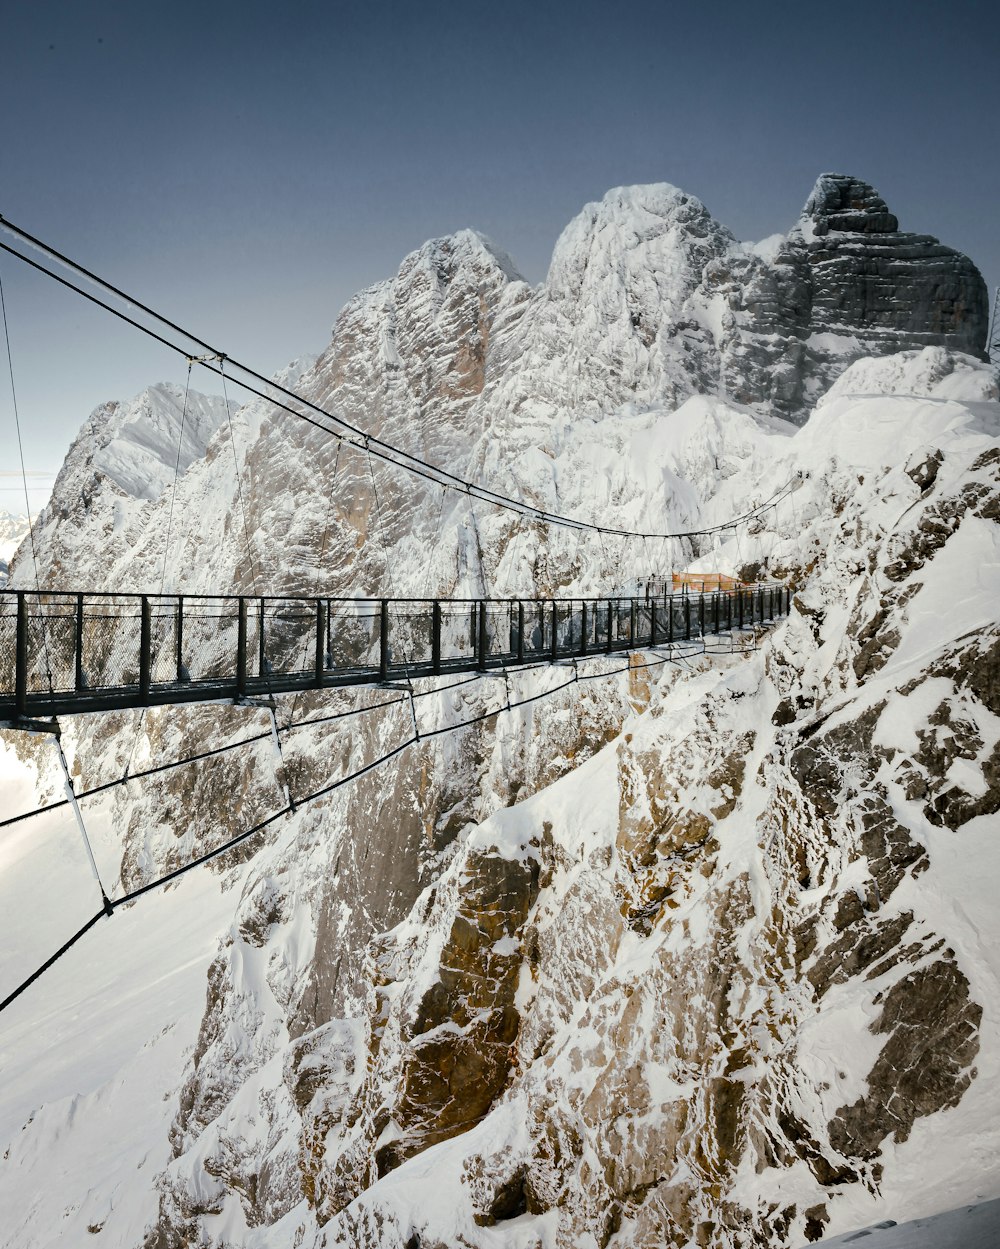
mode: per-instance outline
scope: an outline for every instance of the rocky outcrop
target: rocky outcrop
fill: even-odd
[[[869,185],[841,175],[823,175],[809,200],[799,227],[790,238],[792,248],[804,248],[810,276],[811,298],[809,325],[810,334],[854,335],[862,341],[865,354],[885,354],[915,346],[941,346],[982,357],[985,349],[988,318],[987,290],[980,273],[968,258],[929,236],[899,231],[896,219]]]
[[[783,239],[770,241],[770,246],[713,268],[709,280],[724,291],[734,319],[725,355],[727,387],[743,402],[768,405],[774,411],[797,421],[852,361],[864,356],[883,355],[918,346],[941,346],[984,359],[988,326],[988,296],[984,280],[970,259],[930,236],[899,231],[898,220],[872,186],[849,175],[821,174],[805,205],[798,225]]]

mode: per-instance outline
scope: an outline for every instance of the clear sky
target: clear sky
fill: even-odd
[[[931,233],[972,256],[993,288],[1000,273],[1000,7],[987,0],[806,3],[648,0],[367,3],[134,3],[36,0],[4,7],[0,212],[264,373],[325,345],[338,308],[357,290],[395,272],[403,255],[429,237],[473,225],[508,251],[529,281],[543,278],[556,236],[583,204],[619,184],[668,180],[697,196],[740,237],[753,240],[792,226],[818,172],[854,173],[878,187],[905,229]],[[153,380],[183,381],[183,363],[0,254],[28,469],[53,472],[89,410],[106,398],[128,398]],[[0,506],[17,510],[16,452],[5,359],[0,359]]]

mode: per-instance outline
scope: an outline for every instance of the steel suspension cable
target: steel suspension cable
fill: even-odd
[[[0,310],[2,317],[10,383],[12,406],[18,447],[19,459],[28,526],[29,548],[31,553],[37,605],[41,623],[43,652],[50,694],[54,691],[49,653],[47,632],[41,598],[39,570],[32,515],[28,490],[18,403],[12,357],[5,297],[3,286],[2,271],[0,271]]]
[[[389,553],[389,548],[386,538],[381,505],[371,454],[369,453],[368,464],[376,510],[376,521],[380,537],[387,580],[392,597],[395,601],[396,596]],[[419,733],[413,696],[412,681],[410,677],[408,660],[405,641],[401,644],[404,672],[409,695],[411,714],[415,736],[419,739]],[[380,619],[380,629],[387,627],[384,614]],[[380,646],[386,647],[386,639],[380,637]]]
[[[289,804],[213,849],[109,903],[110,913],[171,882],[200,866],[222,855],[260,833],[285,816],[292,814],[302,806],[336,790],[383,765],[422,739],[416,729],[414,734],[378,758],[341,778],[299,798],[296,805]],[[574,664],[574,677],[553,688],[467,720],[426,732],[423,737],[433,737],[481,722],[503,713],[527,706],[560,692],[579,681],[617,675],[641,668],[650,668],[677,661],[675,656],[669,655],[662,659],[638,665],[629,665],[579,678]],[[102,907],[50,957],[0,1002],[0,1013],[18,998],[66,953],[109,912]]]
[[[112,790],[130,781],[136,781],[223,754],[269,738],[272,734],[269,729],[225,745],[147,768],[76,793],[75,797],[80,801]],[[349,709],[290,722],[278,728],[279,735],[293,732],[300,728],[327,723],[360,715],[405,702],[404,697],[386,700],[363,707]],[[29,811],[0,820],[0,829],[14,825],[69,805],[69,798],[64,798]],[[480,681],[484,674],[478,673],[460,680],[414,693],[414,699],[418,700]],[[545,664],[524,665],[519,671],[528,671]]]
[[[316,573],[314,583],[315,596],[320,599],[321,571],[333,517],[335,490],[338,480],[340,457],[344,441],[338,440],[333,473],[329,488],[327,518],[319,553],[316,562]],[[293,722],[302,691],[296,691],[288,720]],[[300,654],[300,664],[304,664],[309,645],[308,638],[304,636]],[[329,630],[329,598],[327,604],[327,627]]]
[[[329,411],[213,347],[195,335],[7,220],[0,215],[0,225],[176,333],[207,349],[208,356],[195,358],[209,371],[219,375],[223,371],[212,361],[225,361],[257,382],[307,408],[355,436],[357,440],[346,438],[353,445],[406,471],[464,493],[471,493],[492,505],[536,518],[543,523],[578,529],[598,530],[620,535],[643,536],[638,532],[594,523],[562,515],[501,494],[477,483],[471,482],[363,431],[341,416]],[[177,353],[189,357],[189,351],[7,244],[0,241],[0,248]],[[344,437],[337,431],[240,379],[230,378],[247,391],[330,435]],[[756,512],[749,512],[717,526],[666,534],[646,534],[652,537],[695,537],[748,520]]]
[[[189,357],[188,362],[181,417],[178,435],[174,469],[168,513],[168,522],[164,542],[159,595],[161,602],[165,591],[165,581],[175,501],[179,476],[179,469],[190,389],[192,366],[193,362]],[[149,708],[143,707],[137,722],[124,772],[123,781],[128,779],[133,759]]]

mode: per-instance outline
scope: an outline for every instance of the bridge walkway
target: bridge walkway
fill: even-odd
[[[569,659],[708,640],[775,621],[789,611],[789,590],[777,583],[648,597],[476,600],[345,599],[307,596],[276,597],[118,594],[15,590],[0,591],[0,727],[16,727],[46,717],[200,701],[240,701],[288,692],[378,684],[442,674],[509,669]]]

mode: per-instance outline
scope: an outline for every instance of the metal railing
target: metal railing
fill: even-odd
[[[0,724],[12,724],[33,717],[183,702],[258,697],[280,692],[385,682],[395,678],[489,669],[691,642],[764,625],[789,612],[789,591],[778,583],[702,593],[663,594],[661,598],[636,597],[486,600],[412,600],[182,595],[135,595],[0,590]]]

